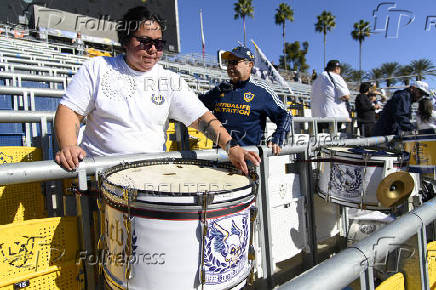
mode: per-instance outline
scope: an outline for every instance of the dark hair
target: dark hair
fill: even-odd
[[[417,115],[421,118],[422,122],[428,122],[432,116],[433,105],[431,100],[427,98],[423,98],[418,102],[418,106]]]
[[[328,61],[326,68],[325,66],[325,71],[333,71],[336,67],[340,67],[340,63],[339,60],[329,60],[329,63]]]
[[[144,22],[149,20],[154,21],[158,23],[160,27],[162,32],[166,30],[166,21],[158,15],[151,12],[147,7],[143,6],[138,6],[133,8],[129,9],[122,19],[117,22],[117,29],[119,41],[123,47],[128,43],[132,35],[140,28],[140,24]]]
[[[371,87],[371,83],[369,82],[364,82],[362,83],[361,84],[359,90],[360,94],[364,94],[368,92]]]

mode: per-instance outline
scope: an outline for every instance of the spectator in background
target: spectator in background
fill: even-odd
[[[317,73],[315,69],[313,69],[311,79],[312,83],[317,77]]]
[[[277,95],[266,83],[257,81],[251,78],[251,72],[254,65],[255,56],[248,48],[240,46],[222,54],[222,58],[227,61],[227,72],[231,82],[223,82],[213,89],[203,94],[199,95],[199,99],[203,102],[208,109],[214,112],[214,114],[232,136],[232,141],[242,146],[255,145],[260,145],[264,138],[264,133],[267,121],[267,117],[278,126],[272,135],[268,146],[271,147],[274,154],[278,154],[290,130],[292,115],[286,111],[286,107]]]
[[[346,101],[348,101],[350,97],[350,93],[344,79],[340,76],[341,70],[340,62],[337,60],[330,60],[325,69],[316,79],[312,84],[311,99],[311,109],[313,117],[338,117],[349,118],[350,116],[347,110]],[[320,123],[318,126],[318,132],[328,129],[328,123]],[[339,130],[341,127],[341,123],[338,123]]]
[[[83,55],[84,53],[84,43],[80,32],[77,32],[76,38],[73,39],[72,42],[76,47],[77,54],[79,55]]]
[[[419,101],[418,106],[418,110],[416,114],[416,118],[417,128],[419,130],[426,130],[430,129],[432,130],[436,129],[436,111],[433,110],[433,107],[432,100],[428,98],[423,98]],[[430,132],[434,134],[434,131]]]
[[[374,126],[376,122],[376,116],[375,111],[381,107],[374,103],[377,93],[375,89],[371,88],[371,84],[369,82],[365,82],[360,85],[359,92],[355,100],[355,106],[357,115],[357,119],[360,135],[366,137],[370,137]]]
[[[422,97],[430,94],[429,88],[427,83],[422,81],[417,81],[404,90],[397,90],[387,102],[380,114],[380,117],[375,126],[373,134],[375,136],[398,135],[405,131],[410,131],[414,129],[414,127],[410,121],[411,119],[411,107],[412,103],[417,102]]]

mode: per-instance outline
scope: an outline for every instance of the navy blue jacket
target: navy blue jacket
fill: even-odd
[[[394,93],[391,99],[387,102],[382,111],[374,129],[373,136],[380,136],[391,135],[393,134],[398,135],[402,131],[410,131],[414,129],[414,126],[410,123],[411,115],[411,110],[412,98],[410,94],[410,90],[408,88],[403,90],[399,90]]]
[[[233,84],[225,82],[206,93],[199,95],[199,98],[209,110],[213,111],[215,116],[219,119],[232,137],[240,146],[256,145],[260,145],[264,138],[264,134],[267,118],[268,116],[277,126],[277,130],[273,133],[271,141],[276,144],[281,145],[289,132],[292,118],[291,114],[285,110],[285,106],[274,91],[266,83],[248,79],[249,80]]]

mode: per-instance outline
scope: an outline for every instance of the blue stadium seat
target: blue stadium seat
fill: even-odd
[[[48,97],[37,96],[36,98],[35,96],[35,110],[38,111],[56,111],[59,103],[61,99],[60,98],[56,98]]]
[[[10,95],[0,95],[0,110],[9,110],[13,109],[13,97]]]
[[[0,123],[0,134],[15,134],[19,133],[20,134],[24,133],[24,124],[20,123]]]
[[[23,146],[23,142],[24,134],[22,134],[16,133],[18,134],[0,134],[0,146]]]
[[[49,88],[49,84],[45,82],[29,81],[22,81],[22,87],[27,88]]]

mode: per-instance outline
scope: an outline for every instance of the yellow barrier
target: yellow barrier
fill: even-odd
[[[77,217],[57,217],[43,219],[31,220],[13,224],[0,226],[0,286],[9,285],[10,281],[21,281],[22,277],[37,276],[50,270],[53,266],[57,266],[69,262],[74,264],[79,248]]]
[[[431,242],[427,244],[427,260],[429,277],[429,281],[430,289],[435,290],[436,290],[436,242]]]
[[[44,289],[57,290],[73,290],[84,289],[84,274],[81,266],[77,265],[74,262],[57,266],[53,266],[43,271],[42,271],[6,281],[1,282],[0,290],[14,290],[23,288],[27,290],[40,290]]]
[[[204,134],[197,130],[193,128],[188,128],[190,150],[197,150],[212,149],[213,145],[213,141],[207,138]],[[166,148],[166,151],[180,151],[181,149],[179,145],[176,141],[175,128],[175,124],[171,121],[167,130],[167,140],[165,144]]]
[[[90,48],[86,49],[86,51],[89,57],[105,56],[112,57],[112,56],[109,52],[101,51],[93,48]]]
[[[404,284],[405,281],[402,273],[396,273],[396,274],[388,278],[384,281],[377,287],[376,286],[376,290],[403,290],[405,289]]]
[[[47,217],[44,206],[44,196],[43,196],[40,183],[28,183],[26,184],[0,186],[0,224],[8,224],[36,218],[42,218]],[[42,160],[42,153],[39,148],[31,147],[7,146],[5,147],[0,147],[0,164],[5,163],[28,162]]]

